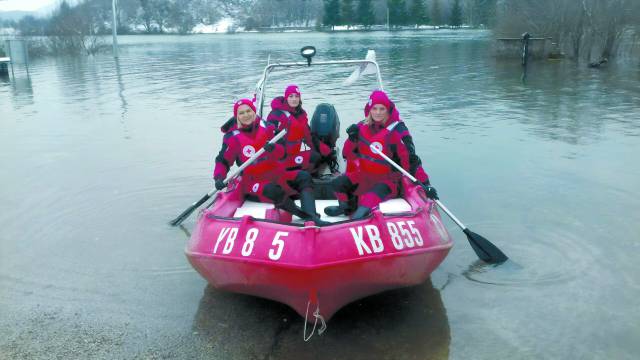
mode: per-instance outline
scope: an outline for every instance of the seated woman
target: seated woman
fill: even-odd
[[[240,166],[261,148],[266,150],[255,162],[244,169],[240,182],[240,186],[248,198],[255,201],[268,202],[301,218],[313,220],[318,225],[328,224],[321,220],[316,212],[311,177],[308,172],[300,170],[296,171],[285,171],[282,161],[285,155],[284,148],[280,145],[269,144],[268,141],[274,136],[275,130],[273,126],[269,126],[257,116],[255,107],[250,99],[241,99],[234,104],[234,117],[225,123],[221,129],[224,134],[222,147],[215,161],[215,167],[213,175],[216,187],[219,191],[225,187],[224,180],[230,167],[235,163]],[[290,195],[299,194],[301,202],[301,208],[295,205]]]
[[[352,125],[346,130],[349,136],[343,148],[343,155],[349,164],[357,164],[357,168],[353,169],[335,179],[332,184],[334,188],[339,205],[325,208],[325,213],[330,216],[347,215],[352,214],[352,219],[359,219],[368,215],[373,208],[383,201],[397,196],[401,175],[380,156],[372,151],[372,146],[397,162],[406,170],[416,172],[418,164],[411,169],[411,156],[408,147],[402,139],[409,137],[407,127],[402,124],[395,106],[383,91],[373,91],[365,108],[365,120],[357,124]],[[428,183],[428,178],[423,169],[419,181]],[[427,192],[428,196],[437,196],[434,189],[430,186]],[[356,210],[356,195],[358,206]]]
[[[290,85],[285,89],[284,96],[275,97],[271,103],[272,110],[267,117],[267,123],[274,125],[278,132],[286,128],[288,132],[284,139],[286,156],[285,165],[287,170],[307,170],[310,174],[314,172],[322,158],[331,155],[331,148],[322,142],[312,139],[306,111],[302,107],[301,94],[298,86],[294,85]]]
[[[390,104],[390,121],[399,121],[399,124],[393,128],[393,131],[398,133],[402,141],[406,146],[409,153],[409,171],[416,179],[422,183],[423,187],[427,193],[427,196],[433,199],[437,199],[437,192],[430,184],[429,177],[422,166],[422,162],[415,152],[415,146],[411,135],[405,123],[400,117],[400,115],[395,105],[388,97],[386,93],[380,90],[374,90],[370,96],[370,98],[377,98],[379,101]],[[369,102],[364,107],[365,117],[368,117],[370,112],[371,106]]]

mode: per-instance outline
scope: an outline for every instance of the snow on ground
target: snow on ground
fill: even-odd
[[[17,31],[15,29],[11,28],[0,28],[0,36],[5,35],[11,36],[13,35],[17,35]]]
[[[233,32],[237,30],[242,30],[239,28],[237,29],[234,25],[234,18],[227,17],[222,19],[214,24],[210,25],[199,24],[194,27],[192,31],[194,33],[204,33],[202,34],[211,33],[224,33]]]

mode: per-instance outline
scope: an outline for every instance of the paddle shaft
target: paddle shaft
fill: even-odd
[[[225,185],[239,174],[248,166],[252,163],[265,152],[265,148],[261,148],[254,154],[245,162],[231,173],[224,181]],[[286,128],[273,137],[269,142],[269,143],[273,144],[281,139],[287,133]],[[214,188],[210,193],[212,194],[218,191]]]
[[[473,232],[469,229],[448,210],[439,200],[435,199],[436,204],[460,227],[467,237],[468,241],[478,257],[484,261],[490,263],[504,263],[508,258],[503,252],[488,240],[480,235]],[[381,156],[389,163],[410,179],[415,183],[419,183],[417,179],[375,147],[371,146],[371,150]]]
[[[381,151],[376,148],[372,146],[371,149],[374,153],[376,153],[382,157],[390,164],[411,180],[414,183],[419,183],[419,181],[407,171],[391,159]],[[436,199],[435,202],[463,231],[468,228],[443,205],[440,201]]]
[[[208,200],[212,196],[217,193],[218,189],[214,188],[200,199],[195,202],[175,219],[169,223],[174,226],[179,224],[183,221],[197,208]],[[248,166],[252,163],[265,152],[265,148],[261,148],[255,153],[246,161],[240,166],[231,173],[224,181],[225,186],[234,178],[244,170]],[[268,142],[272,144],[280,140],[286,134],[287,130],[283,130],[275,136]]]

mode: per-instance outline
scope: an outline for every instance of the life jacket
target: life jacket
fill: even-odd
[[[389,146],[390,136],[395,126],[399,125],[399,121],[394,121],[376,133],[373,133],[371,127],[363,123],[359,125],[359,139],[358,143],[359,171],[372,174],[383,175],[392,173],[393,169],[389,163],[379,155],[373,152],[371,147],[374,147],[389,157],[393,157]]]
[[[309,167],[311,152],[311,144],[306,144],[304,140],[305,135],[305,131],[308,127],[308,118],[304,111],[297,117],[287,110],[291,109],[284,101],[284,97],[278,97],[273,100],[271,105],[273,110],[272,114],[280,120],[281,126],[287,130],[285,137],[285,149],[287,156],[285,160],[285,165],[287,169],[305,169]]]
[[[254,129],[249,132],[242,131],[238,129],[233,130],[232,134],[238,142],[240,152],[237,156],[237,164],[241,165],[266,144],[273,136],[274,131],[272,127],[267,127],[265,122],[259,119],[257,124],[254,124]],[[265,152],[242,172],[252,176],[257,176],[276,169],[277,162],[270,158],[269,153]]]

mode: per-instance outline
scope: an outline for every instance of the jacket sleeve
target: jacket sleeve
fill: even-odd
[[[409,135],[403,137],[402,140],[406,146],[407,150],[409,154],[409,172],[419,181],[423,183],[428,183],[429,179],[428,175],[423,168],[421,159],[417,155],[415,152],[415,147],[411,136]]]
[[[273,110],[271,111],[270,111],[266,119],[266,123],[273,126],[277,129],[279,126],[280,122],[278,114],[280,112]]]
[[[226,134],[224,138],[222,147],[220,151],[215,159],[215,166],[213,174],[213,178],[222,180],[226,178],[229,168],[232,166],[236,159],[237,152],[236,148],[232,142],[232,138],[231,134]]]
[[[304,128],[304,132],[303,136],[304,138],[304,142],[315,151],[318,152],[319,150],[313,142],[312,135],[311,137],[311,132],[307,115],[306,116],[306,112],[304,115],[306,121],[305,122],[306,124]]]
[[[327,156],[331,154],[332,150],[331,148],[317,137],[315,137],[311,136],[313,144],[313,147],[314,151],[319,153],[323,156]]]
[[[352,141],[348,139],[347,139],[344,144],[342,151],[342,155],[345,160],[352,160],[356,158],[358,153],[357,146],[357,142]]]
[[[263,154],[262,156],[266,157],[270,160],[275,161],[283,161],[286,157],[286,153],[285,146],[283,145],[286,138],[286,135],[274,144],[275,146],[273,151],[269,153]],[[277,134],[278,134],[281,129],[277,129],[272,123],[267,123],[267,125],[270,129],[271,133],[269,142]]]
[[[312,148],[313,151],[318,152],[319,152],[320,149],[313,143],[313,139],[312,139],[310,131],[310,128],[307,124],[304,131],[304,141],[308,146]]]
[[[422,166],[421,158],[416,154],[415,150],[415,146],[411,135],[408,130],[405,123],[401,122],[395,129],[406,146],[407,150],[409,154],[409,173],[416,177],[419,182],[425,183],[429,181],[429,178]]]
[[[402,168],[409,171],[410,165],[409,157],[410,157],[408,149],[406,145],[401,138],[397,135],[393,137],[392,141],[394,152],[393,157]]]
[[[276,142],[275,146],[273,151],[267,155],[269,159],[277,162],[280,161],[284,161],[286,157],[285,147],[279,142]]]

